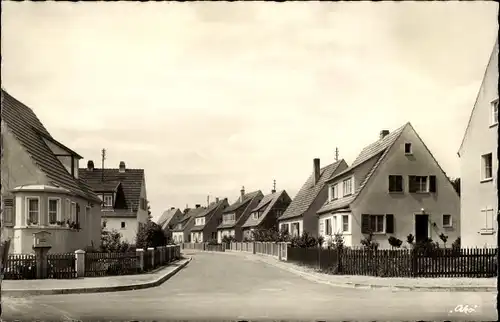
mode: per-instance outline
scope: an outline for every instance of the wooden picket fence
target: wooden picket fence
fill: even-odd
[[[85,277],[92,277],[135,274],[139,272],[137,256],[136,252],[118,253],[89,253],[85,253]]]

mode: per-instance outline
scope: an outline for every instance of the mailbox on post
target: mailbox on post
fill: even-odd
[[[48,265],[47,254],[51,247],[51,242],[50,237],[51,233],[46,231],[40,231],[33,234],[33,245],[32,247],[35,252],[36,256],[36,278],[38,279],[47,278],[48,274]]]

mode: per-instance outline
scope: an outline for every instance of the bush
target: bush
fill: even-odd
[[[310,236],[305,230],[301,236],[291,238],[291,246],[293,247],[306,248],[313,248],[318,246],[318,244],[317,239],[312,236]]]
[[[388,241],[391,246],[391,247],[396,248],[400,248],[403,242],[399,239],[392,236],[390,237],[389,237]]]
[[[230,244],[232,242],[236,242],[236,240],[234,236],[223,236],[222,241],[223,244]]]
[[[150,247],[154,247],[163,246],[167,245],[168,240],[162,228],[157,224],[149,220],[148,222],[139,226],[139,228],[136,239],[136,247],[145,249]]]
[[[101,234],[101,244],[99,248],[99,252],[109,252],[116,253],[125,252],[129,252],[131,247],[127,242],[121,241],[121,234],[117,230],[113,229],[109,231],[102,227]],[[86,251],[95,252],[95,248],[92,246],[86,248]]]
[[[364,248],[371,250],[377,250],[379,246],[379,243],[374,240],[373,239],[373,233],[371,232],[370,231],[369,235],[360,241]]]
[[[210,245],[219,245],[217,241],[217,239],[212,239],[208,241],[207,244]]]

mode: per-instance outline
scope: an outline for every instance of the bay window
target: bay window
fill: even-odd
[[[59,198],[48,198],[48,221],[49,225],[57,225],[57,221],[61,221],[61,211],[60,207],[61,199]]]
[[[26,198],[27,220],[27,225],[37,225],[39,224],[40,210],[40,201],[39,197],[28,197]]]

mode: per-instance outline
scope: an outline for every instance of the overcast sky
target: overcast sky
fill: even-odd
[[[313,170],[313,158],[320,157],[322,167],[334,161],[335,147],[339,147],[340,157],[351,163],[363,147],[376,140],[381,129],[392,130],[410,121],[449,176],[460,176],[457,152],[498,31],[496,2],[378,3],[265,3],[261,2],[111,3],[2,2],[2,86],[12,95],[32,108],[55,138],[84,156],[81,167],[90,159],[100,166],[100,149],[107,148],[106,167],[117,167],[121,159],[131,168],[145,168],[148,198],[155,218],[166,208],[206,203],[207,197],[228,197],[230,202],[237,198],[242,185],[249,191],[261,189],[265,193],[271,192],[273,179],[293,197]]]

